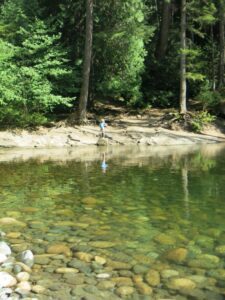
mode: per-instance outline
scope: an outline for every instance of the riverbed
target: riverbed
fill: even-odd
[[[0,192],[1,205],[0,218],[0,229],[4,234],[4,239],[11,247],[15,255],[25,250],[31,250],[34,254],[34,263],[30,279],[34,287],[30,295],[39,299],[88,299],[92,300],[113,299],[174,299],[178,300],[193,299],[224,299],[225,291],[225,272],[224,268],[225,248],[225,211],[224,206],[225,196],[225,144],[214,145],[200,145],[157,147],[82,147],[74,149],[9,149],[0,151],[0,167],[1,171]],[[11,223],[4,223],[5,218],[11,219]]]

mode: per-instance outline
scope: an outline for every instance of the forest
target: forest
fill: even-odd
[[[180,0],[67,0],[28,0],[0,0],[0,127],[15,126],[21,127],[43,125],[55,116],[62,114],[70,115],[70,119],[79,124],[85,123],[88,111],[92,109],[96,101],[111,101],[133,109],[153,107],[164,108],[176,108],[183,116],[188,112],[191,103],[198,103],[198,109],[207,120],[218,114],[220,105],[224,102],[225,89],[224,84],[225,46],[225,0]]]

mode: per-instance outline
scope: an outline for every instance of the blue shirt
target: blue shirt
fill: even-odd
[[[106,125],[105,122],[101,122],[99,125],[101,129],[104,129]]]

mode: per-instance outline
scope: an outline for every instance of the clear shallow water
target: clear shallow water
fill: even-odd
[[[193,149],[183,146],[179,148],[148,148],[144,151],[129,149],[120,150],[106,149],[95,149],[92,155],[86,150],[75,155],[68,153],[68,158],[64,153],[51,156],[51,160],[43,158],[43,153],[34,159],[20,160],[18,154],[16,160],[4,161],[4,153],[1,154],[1,163],[0,198],[1,204],[0,221],[1,230],[6,233],[6,237],[15,252],[31,249],[37,257],[32,276],[33,282],[47,288],[43,294],[38,295],[39,299],[209,299],[224,299],[225,291],[225,273],[224,268],[225,246],[225,147],[216,145]],[[1,220],[5,217],[11,217],[25,224],[2,225]],[[77,275],[65,274],[66,270],[58,272],[60,267],[78,269]],[[107,260],[104,264],[96,262],[96,255]],[[99,279],[97,274],[107,274],[108,279]],[[76,252],[85,253],[84,257]],[[20,232],[20,236],[11,233]]]

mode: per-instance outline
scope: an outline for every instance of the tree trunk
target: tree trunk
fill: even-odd
[[[220,0],[220,24],[219,28],[220,44],[220,53],[219,70],[218,87],[219,89],[223,87],[224,85],[224,74],[225,66],[224,68],[225,60],[225,36],[224,38],[225,32],[225,7],[224,0]]]
[[[85,44],[84,57],[83,70],[82,83],[80,96],[79,103],[79,124],[82,124],[86,122],[86,117],[87,105],[89,89],[89,82],[91,66],[92,49],[93,31],[93,0],[86,0],[86,23]]]
[[[160,24],[160,30],[158,42],[157,44],[155,56],[158,61],[162,60],[165,56],[168,44],[168,40],[170,24],[171,21],[172,5],[171,1],[167,1],[165,0],[163,1],[162,16]]]
[[[216,72],[215,67],[216,63],[215,58],[215,47],[214,36],[213,27],[211,24],[210,36],[212,47],[212,88],[214,92],[216,89]]]
[[[181,49],[180,68],[180,113],[182,114],[186,114],[187,110],[186,103],[186,92],[187,88],[186,75],[186,52],[185,54],[186,46],[186,25],[187,27],[186,20],[186,0],[182,0],[181,3]]]

